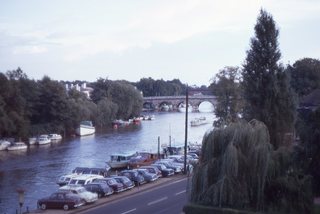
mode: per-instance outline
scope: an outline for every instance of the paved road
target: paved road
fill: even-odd
[[[183,213],[181,208],[186,204],[187,200],[186,190],[187,184],[187,178],[183,178],[183,179],[160,185],[155,188],[148,190],[123,198],[117,200],[95,208],[77,213],[88,214],[98,214],[102,213],[123,214],[142,214],[147,213],[145,214],[154,213],[152,214]]]

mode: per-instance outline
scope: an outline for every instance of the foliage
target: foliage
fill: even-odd
[[[141,111],[143,102],[142,97],[139,91],[135,89],[133,85],[125,81],[113,81],[105,79],[99,79],[93,86],[94,90],[92,94],[92,98],[97,104],[102,100],[107,99],[109,103],[107,107],[112,109],[108,110],[110,114],[114,117],[114,112],[116,112],[115,115],[116,118],[128,119],[135,116],[139,115]],[[101,118],[101,114],[99,117]]]
[[[109,125],[113,119],[120,117],[125,119],[139,115],[142,107],[142,98],[140,92],[133,87],[130,83],[122,81],[112,81],[100,79],[91,85],[95,87],[92,95],[93,101],[89,100],[84,94],[74,89],[67,91],[64,86],[64,82],[55,81],[46,76],[42,80],[36,81],[28,79],[27,75],[19,68],[17,70],[7,71],[6,74],[0,73],[0,138],[5,137],[27,138],[34,135],[38,135],[46,133],[51,133],[72,134],[82,120],[92,120],[96,125],[101,127]]]
[[[310,178],[307,176],[299,176],[291,170],[291,158],[290,151],[286,148],[282,147],[275,151],[270,143],[270,139],[267,127],[263,123],[256,120],[253,120],[248,123],[244,122],[232,123],[229,126],[217,128],[205,135],[203,139],[202,146],[201,159],[195,171],[192,179],[191,202],[204,205],[218,207],[225,207],[239,209],[259,211],[269,211],[276,212],[290,209],[290,213],[308,213],[312,207],[312,200],[310,184]],[[290,203],[295,205],[290,207]]]
[[[214,125],[217,126],[225,125],[235,121],[239,118],[239,113],[241,112],[242,104],[240,88],[240,69],[237,67],[225,67],[214,77],[213,81],[209,87],[214,95],[217,96],[218,103],[215,107],[215,115],[218,119]]]
[[[308,58],[304,58],[300,60],[297,60],[292,66],[288,66],[288,68],[287,69],[291,76],[291,85],[299,96],[300,97],[307,95],[313,91],[315,89],[320,88],[320,61],[316,59]]]
[[[279,32],[271,15],[262,9],[255,25],[255,36],[251,40],[250,50],[247,51],[247,56],[243,68],[243,80],[242,84],[244,91],[244,98],[246,102],[244,110],[244,117],[249,120],[255,118],[265,123],[269,129],[271,142],[277,149],[280,146],[286,133],[293,133],[293,126],[295,118],[295,103],[294,94],[290,87],[288,76],[279,62],[281,56],[277,40]]]
[[[135,85],[139,91],[140,90],[143,94],[143,96],[147,97],[152,96],[172,96],[183,95],[185,94],[186,86],[179,81],[181,80],[175,79],[174,79],[170,81],[159,80],[155,80],[149,77],[150,78],[143,78],[138,82]]]
[[[305,174],[309,174],[313,176],[313,190],[315,195],[320,196],[320,170],[319,172],[320,164],[320,106],[315,111],[311,111],[306,109],[301,109],[298,115],[297,130],[297,134],[300,138],[300,142],[299,151],[297,149],[296,162],[299,163],[301,168]]]

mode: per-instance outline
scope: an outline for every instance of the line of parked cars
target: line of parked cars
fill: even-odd
[[[175,174],[183,172],[183,163],[179,162],[179,161],[183,160],[177,156],[168,156],[168,159],[161,159],[156,161],[152,164],[147,166],[142,166],[135,169],[125,169],[115,174],[103,168],[76,167],[71,174],[61,176],[56,183],[61,187],[59,189],[48,197],[39,199],[37,203],[38,207],[43,210],[50,208],[55,208],[67,210],[87,204],[93,203],[100,198],[125,191],[146,183],[153,182],[162,177],[172,176]],[[188,169],[191,171],[193,167],[189,159],[188,162]],[[193,157],[191,161],[196,161]]]

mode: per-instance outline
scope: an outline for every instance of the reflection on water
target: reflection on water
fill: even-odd
[[[106,162],[112,153],[127,151],[138,151],[143,150],[157,152],[158,144],[158,135],[162,144],[168,144],[170,134],[171,135],[172,145],[184,143],[185,115],[182,113],[159,113],[155,115],[156,119],[151,121],[142,121],[141,125],[122,128],[99,131],[94,135],[77,138],[64,139],[63,141],[45,145],[29,147],[27,151],[0,151],[0,213],[14,213],[18,207],[18,195],[15,189],[22,188],[25,190],[25,200],[24,211],[27,205],[30,210],[36,209],[36,202],[39,198],[47,196],[58,189],[56,182],[57,178],[62,175],[71,173],[72,169],[78,166],[95,167],[104,167]],[[188,126],[188,141],[200,143],[206,130],[211,127],[212,122],[208,124],[196,127],[192,127]],[[213,113],[189,113],[189,121],[197,117],[205,116],[209,121],[213,121],[214,117]]]

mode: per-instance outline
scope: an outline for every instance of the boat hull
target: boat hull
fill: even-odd
[[[127,161],[119,161],[121,162],[115,161],[110,161],[106,163],[113,169],[117,169],[126,168],[129,166],[129,162]]]
[[[76,129],[76,134],[80,136],[82,136],[91,135],[95,133],[95,127],[85,126],[81,125],[80,127]]]

